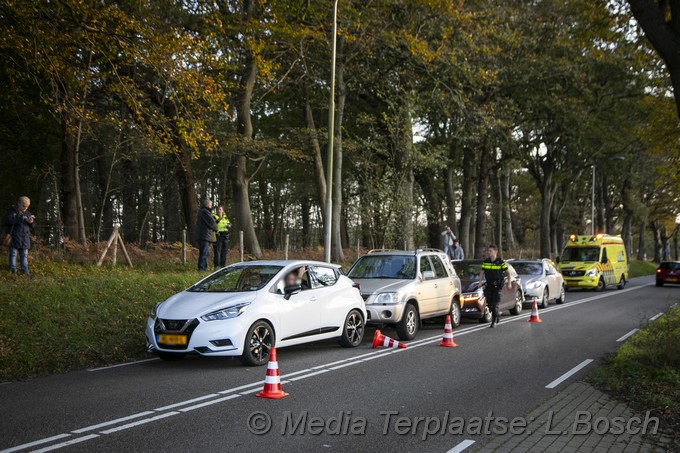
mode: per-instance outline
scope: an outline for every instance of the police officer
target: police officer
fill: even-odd
[[[483,261],[479,279],[480,282],[486,280],[486,284],[484,288],[484,294],[487,305],[492,313],[492,321],[490,327],[494,328],[496,324],[500,322],[499,305],[505,276],[507,276],[507,282],[508,288],[511,288],[511,277],[506,263],[498,257],[498,250],[497,246],[492,244],[488,248],[488,257]]]
[[[223,206],[219,206],[214,217],[218,230],[216,233],[216,240],[213,245],[214,257],[214,264],[215,268],[224,267],[227,259],[229,247],[228,248],[229,230],[231,225],[229,219],[226,217]]]

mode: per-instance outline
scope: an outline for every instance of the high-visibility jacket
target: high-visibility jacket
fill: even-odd
[[[218,215],[214,215],[215,220],[217,224],[218,230],[218,234],[221,233],[228,233],[230,226],[231,225],[229,220],[226,216],[226,215],[220,219]]]

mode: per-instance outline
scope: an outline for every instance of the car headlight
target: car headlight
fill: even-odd
[[[376,304],[389,305],[398,304],[400,298],[399,293],[395,292],[389,292],[383,293],[378,294],[373,303]]]
[[[240,304],[220,310],[201,316],[201,319],[207,322],[208,321],[223,320],[235,318],[241,315],[247,308],[250,304]]]
[[[594,269],[591,269],[586,272],[586,276],[590,277],[594,277],[597,276],[597,269],[593,268]]]
[[[543,284],[540,282],[531,282],[526,284],[526,289],[534,289],[538,288]]]
[[[158,311],[158,309],[161,304],[162,303],[157,303],[154,307],[151,312],[151,317],[152,319],[156,319]]]

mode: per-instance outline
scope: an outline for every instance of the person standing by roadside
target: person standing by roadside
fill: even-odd
[[[225,266],[227,260],[229,248],[228,241],[229,243],[229,230],[231,226],[229,219],[227,218],[223,207],[218,205],[217,212],[214,216],[214,218],[218,228],[216,235],[216,241],[213,245],[214,257],[214,267],[217,269]]]
[[[31,246],[30,233],[35,225],[35,217],[28,209],[30,206],[30,198],[23,196],[18,199],[17,205],[10,208],[6,215],[5,222],[7,226],[7,233],[10,235],[11,241],[9,245],[9,268],[13,275],[17,273],[16,257],[18,253],[20,260],[20,267],[25,276],[30,276],[28,265],[28,252]]]
[[[197,217],[197,237],[196,237],[199,247],[198,270],[201,271],[207,271],[211,244],[215,241],[215,234],[218,230],[218,229],[215,219],[211,213],[212,207],[212,200],[206,199],[199,210]]]
[[[450,259],[454,259],[452,257],[452,250],[455,239],[456,241],[456,236],[452,231],[449,225],[445,225],[445,230],[441,234],[444,238],[444,251]]]
[[[484,294],[487,306],[492,313],[492,321],[490,327],[494,328],[500,321],[499,305],[505,278],[507,277],[507,286],[511,289],[512,281],[508,266],[503,260],[498,257],[498,246],[491,244],[488,248],[488,257],[483,261],[479,278],[479,282],[486,281],[484,288]]]
[[[451,255],[451,260],[463,260],[464,258],[464,252],[462,248],[459,243],[459,239],[455,239],[454,242]]]

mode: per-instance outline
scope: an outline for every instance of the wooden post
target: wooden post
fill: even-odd
[[[288,232],[285,236],[285,243],[284,256],[284,260],[288,260],[289,242],[289,236]]]
[[[112,252],[112,266],[115,267],[117,262],[117,256],[118,240],[120,236],[118,233],[118,229],[116,229],[116,234],[114,238],[114,240]]]
[[[240,256],[240,261],[243,262],[244,260],[244,233],[241,229],[239,232],[239,236]]]
[[[120,243],[123,252],[126,259],[127,264],[132,268],[133,266],[129,255],[126,249],[122,236],[118,232],[118,239]]]
[[[185,267],[186,266],[187,260],[187,248],[186,246],[187,232],[186,228],[183,228],[182,233],[182,263]]]
[[[115,238],[117,237],[118,233],[118,226],[114,226],[114,229],[101,256],[98,261],[96,265],[99,267],[101,266],[106,255]]]

